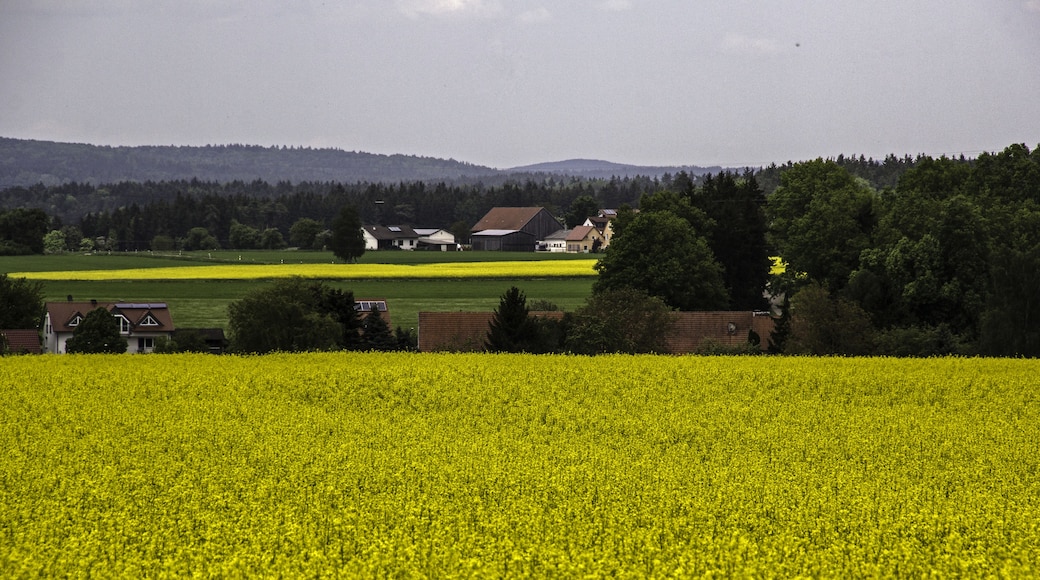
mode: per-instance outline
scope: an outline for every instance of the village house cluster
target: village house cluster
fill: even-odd
[[[616,216],[616,210],[601,210],[597,216],[587,218],[582,225],[567,230],[545,207],[494,207],[470,229],[470,248],[479,251],[531,251],[581,253],[596,253],[608,247],[612,236],[611,220]],[[463,249],[463,245],[457,241],[455,235],[443,229],[429,228],[417,228],[407,225],[363,225],[366,251],[385,250],[419,250],[452,251]]]

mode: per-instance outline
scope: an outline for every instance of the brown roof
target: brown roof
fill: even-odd
[[[673,333],[665,340],[670,354],[683,354],[696,352],[710,341],[721,347],[740,347],[746,344],[751,329],[759,335],[761,349],[766,349],[775,321],[766,313],[756,313],[749,311],[702,311],[698,312],[675,312],[676,324]],[[484,350],[484,344],[492,317],[493,312],[419,312],[419,326],[418,347],[421,352],[440,351],[472,352]],[[562,311],[531,313],[538,316],[563,317]]]
[[[483,351],[494,312],[419,312],[418,349],[423,352],[441,351],[462,352]],[[530,315],[559,318],[565,314],[561,311],[532,311]]]
[[[35,329],[11,329],[9,330],[0,330],[0,336],[6,344],[6,348],[8,352],[16,354],[41,354],[42,350],[39,332]]]
[[[587,218],[587,220],[595,226],[598,231],[603,232],[613,217],[604,217],[596,216]]]
[[[677,354],[697,352],[709,340],[723,347],[738,347],[747,343],[749,331],[754,330],[761,340],[760,345],[764,350],[768,345],[769,338],[774,326],[774,320],[766,313],[756,313],[749,311],[700,311],[696,312],[675,312],[676,321],[673,333],[666,340],[670,352]]]
[[[596,231],[596,228],[592,226],[575,226],[567,236],[566,241],[583,241],[592,231]]]
[[[135,328],[143,323],[150,315],[157,324],[143,327],[163,332],[172,332],[174,328],[172,316],[166,303],[95,302],[48,302],[45,307],[50,317],[50,322],[55,332],[73,332],[76,328],[67,324],[77,316],[84,317],[96,308],[104,308],[114,314],[120,314],[127,318],[131,325]]]
[[[520,230],[545,208],[539,207],[494,207],[470,230],[476,232],[486,230]]]

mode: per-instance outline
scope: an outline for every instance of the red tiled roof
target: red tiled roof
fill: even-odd
[[[0,337],[3,337],[8,352],[16,354],[41,354],[42,350],[39,332],[35,329],[11,329],[7,330],[0,330]]]

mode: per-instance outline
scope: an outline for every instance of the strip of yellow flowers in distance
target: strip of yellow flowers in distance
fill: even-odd
[[[11,273],[10,277],[21,277],[38,280],[71,280],[94,281],[117,280],[240,280],[280,278],[296,276],[321,279],[415,279],[579,277],[592,277],[597,274],[594,269],[595,259],[582,260],[562,260],[443,263],[412,265],[382,264],[333,264],[219,265],[110,270],[58,271]]]

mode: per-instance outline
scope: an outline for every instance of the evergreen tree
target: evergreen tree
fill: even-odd
[[[394,331],[394,335],[396,342],[396,350],[405,351],[417,351],[418,347],[417,342],[417,337],[412,329],[405,329],[401,326],[397,326]]]
[[[514,286],[508,289],[500,298],[500,305],[494,312],[485,344],[486,350],[494,352],[531,352],[532,343],[536,340],[537,332],[535,325],[529,314],[529,310],[526,304],[526,296],[521,290]]]
[[[362,331],[361,335],[363,348],[378,351],[391,351],[396,349],[397,344],[397,340],[386,321],[382,316],[378,308],[374,308],[362,319]]]
[[[85,316],[73,333],[72,337],[66,342],[66,352],[71,353],[103,353],[118,354],[127,352],[128,344],[127,339],[120,334],[120,326],[117,318],[104,308],[96,308]]]
[[[345,205],[332,223],[331,229],[332,235],[328,242],[329,249],[338,257],[348,262],[355,262],[365,253],[365,242],[362,230],[363,225],[357,209],[351,205]]]

